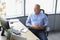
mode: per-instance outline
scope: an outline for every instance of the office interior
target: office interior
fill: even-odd
[[[5,17],[5,18],[7,18],[8,21],[12,23],[13,21],[14,23],[17,22],[14,26],[16,26],[15,28],[17,30],[18,29],[20,30],[21,28],[19,29],[19,27],[17,28],[17,26],[20,26],[20,27],[24,26],[25,29],[24,32],[21,35],[18,36],[18,35],[14,34],[13,37],[15,40],[38,40],[38,38],[28,29],[28,27],[26,27],[26,21],[28,16],[29,16],[29,14],[33,12],[34,6],[35,4],[39,4],[41,7],[42,10],[44,10],[44,13],[48,15],[48,22],[50,23],[48,24],[47,31],[46,32],[48,32],[48,36],[47,37],[48,37],[48,40],[60,40],[60,0],[0,0],[0,15]],[[6,36],[2,36],[0,35],[0,40],[6,40]],[[2,31],[2,27],[1,27],[2,26],[0,22],[0,34],[1,34],[1,31]],[[29,32],[29,33],[26,33],[26,32]],[[23,37],[21,35],[23,35]],[[31,37],[30,39],[29,37]],[[26,30],[29,30],[29,31]],[[30,35],[29,34],[30,33]],[[16,35],[14,36],[14,35]],[[34,35],[32,36],[32,35]],[[42,12],[43,12],[43,11]],[[22,29],[23,30],[23,29]],[[5,33],[6,34],[6,33]],[[33,38],[32,38],[33,37]]]

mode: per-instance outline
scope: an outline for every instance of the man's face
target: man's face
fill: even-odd
[[[37,15],[40,11],[40,7],[39,6],[35,6],[34,9],[34,11]]]

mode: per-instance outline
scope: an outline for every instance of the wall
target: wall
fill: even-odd
[[[57,15],[53,14],[52,15],[48,15],[49,25],[47,26],[49,26],[51,30],[56,30],[54,31],[59,30],[60,32],[60,14],[55,14]]]

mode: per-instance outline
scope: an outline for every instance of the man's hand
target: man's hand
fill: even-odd
[[[41,26],[37,25],[30,25],[29,24],[30,28],[35,29],[44,29],[46,27],[43,25],[39,25]]]
[[[41,25],[39,26],[41,30],[42,29],[43,29],[47,26]]]
[[[30,28],[35,29],[40,29],[38,25],[30,25],[29,24]]]

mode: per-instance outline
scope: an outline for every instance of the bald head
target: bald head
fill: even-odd
[[[38,4],[34,5],[39,8],[40,8],[40,5]]]
[[[34,11],[37,15],[40,11],[40,5],[38,4],[37,3],[34,7]]]

